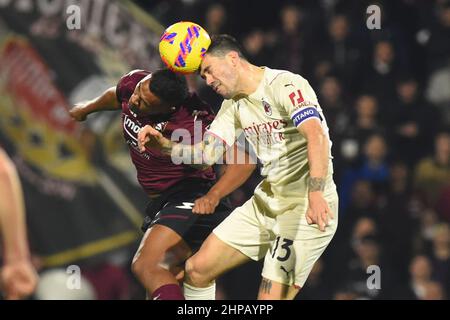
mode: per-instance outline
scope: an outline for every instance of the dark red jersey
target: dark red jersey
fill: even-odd
[[[130,155],[137,171],[137,178],[143,189],[149,194],[160,193],[184,179],[189,178],[199,178],[207,180],[215,180],[215,174],[212,168],[204,170],[196,169],[186,164],[174,164],[170,156],[166,156],[156,149],[148,148],[145,153],[140,153],[138,148],[137,137],[140,128],[146,125],[151,125],[170,140],[175,130],[175,136],[189,133],[192,143],[201,141],[206,128],[215,117],[210,107],[195,94],[191,94],[189,98],[171,114],[158,119],[153,116],[145,116],[133,113],[129,107],[129,100],[138,82],[150,73],[149,71],[135,70],[122,77],[116,88],[116,94],[122,108],[122,122],[124,137],[129,147]]]

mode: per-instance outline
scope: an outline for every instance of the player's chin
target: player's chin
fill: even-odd
[[[218,94],[220,95],[225,99],[230,99],[234,96],[228,92],[217,91]]]

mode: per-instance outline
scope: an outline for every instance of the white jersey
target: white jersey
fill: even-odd
[[[237,137],[243,132],[263,165],[262,174],[265,178],[255,191],[255,196],[261,200],[274,215],[280,214],[300,201],[307,199],[308,191],[309,166],[307,152],[307,139],[298,132],[297,126],[306,121],[320,121],[329,140],[327,124],[315,93],[306,79],[296,74],[282,70],[276,70],[265,67],[263,79],[254,93],[235,99],[224,100],[220,109],[210,128],[209,132],[225,141],[229,146],[233,145]],[[330,140],[330,161],[324,196],[330,196],[337,191],[332,178],[331,145]]]

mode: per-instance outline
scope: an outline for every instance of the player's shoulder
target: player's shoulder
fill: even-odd
[[[231,99],[224,99],[222,102],[222,103],[219,110],[218,115],[227,112],[234,112],[234,110],[238,104],[239,103],[235,100]]]
[[[234,99],[230,98],[232,99],[224,99],[221,104],[221,109],[223,108],[227,108],[227,109],[237,104],[238,102],[239,101]]]
[[[307,80],[300,75],[287,70],[273,69],[266,67],[265,74],[266,82],[269,86],[273,87],[286,86],[293,85],[295,82],[296,84],[303,83],[307,83]]]

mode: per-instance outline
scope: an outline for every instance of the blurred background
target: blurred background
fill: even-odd
[[[376,1],[354,0],[243,1],[173,0],[130,1],[126,0],[0,0],[0,143],[16,164],[25,193],[29,239],[34,263],[41,275],[41,282],[33,299],[43,299],[56,296],[72,299],[144,299],[145,293],[130,272],[130,262],[142,235],[139,229],[147,199],[137,182],[122,135],[119,113],[96,114],[83,124],[72,122],[67,111],[77,102],[93,98],[117,82],[121,75],[136,68],[153,70],[162,66],[157,49],[160,36],[167,25],[183,20],[200,23],[210,34],[229,33],[241,41],[251,63],[293,71],[308,79],[318,96],[328,122],[333,146],[335,177],[340,197],[339,227],[336,236],[314,268],[297,299],[449,299],[450,292],[450,0],[404,0]],[[218,299],[256,299],[262,263],[250,263],[227,274],[218,281]],[[68,265],[80,265],[84,283],[82,291],[66,292],[63,276]],[[196,76],[190,76],[190,87],[218,110],[221,99]],[[231,195],[233,206],[239,206],[249,198],[260,178],[256,172],[247,183]],[[66,24],[67,8],[71,3],[81,7],[81,29],[69,30]],[[381,30],[368,30],[366,9],[373,3],[381,8]],[[381,270],[381,289],[367,289],[367,268],[377,264]]]

